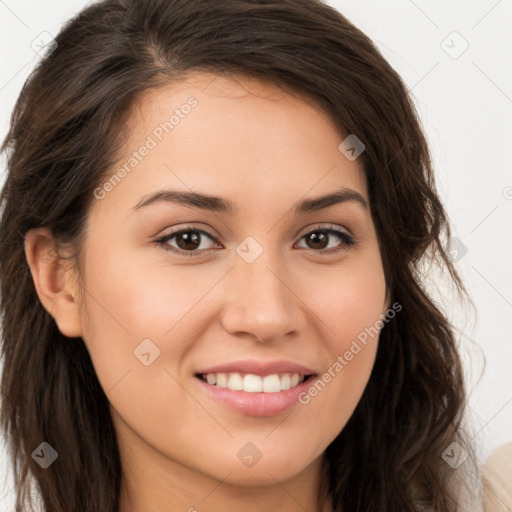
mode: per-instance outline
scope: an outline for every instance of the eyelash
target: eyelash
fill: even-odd
[[[218,243],[215,237],[210,233],[202,229],[199,229],[193,226],[186,226],[182,228],[158,238],[154,242],[157,246],[161,247],[165,250],[173,253],[190,257],[202,254],[207,250],[197,250],[187,251],[175,248],[166,243],[177,235],[193,231],[206,235],[211,238],[214,242]],[[300,240],[309,235],[316,232],[322,231],[335,236],[342,240],[343,243],[340,248],[334,249],[325,249],[321,250],[307,249],[317,253],[329,255],[347,251],[358,243],[352,236],[345,232],[337,229],[319,226],[301,236]]]

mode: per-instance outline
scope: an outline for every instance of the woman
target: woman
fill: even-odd
[[[472,445],[461,427],[466,396],[451,323],[424,291],[422,270],[427,262],[445,268],[462,296],[464,288],[443,247],[451,232],[436,190],[427,144],[405,86],[371,41],[338,12],[316,0],[146,0],[107,0],[89,7],[69,22],[21,92],[3,148],[10,153],[0,232],[3,330],[2,423],[13,456],[19,510],[26,506],[31,476],[37,484],[45,511],[238,510],[398,511],[415,510],[446,512],[481,510]]]

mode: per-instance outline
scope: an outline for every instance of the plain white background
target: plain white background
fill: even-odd
[[[473,317],[470,310],[461,309],[448,295],[442,281],[432,280],[428,288],[458,327],[458,337],[466,369],[470,398],[471,430],[480,448],[482,460],[500,444],[512,441],[512,338],[511,329],[512,307],[512,50],[512,0],[386,0],[330,0],[329,4],[337,8],[371,38],[402,77],[413,96],[432,149],[439,191],[448,212],[456,239],[450,247],[453,257],[475,303],[478,316]],[[12,107],[27,76],[39,59],[35,49],[44,31],[55,37],[64,22],[88,3],[83,0],[22,0],[0,0],[0,137],[5,137]],[[13,506],[10,500],[11,481],[0,481],[0,509],[5,510]],[[7,458],[0,450],[0,475],[7,474]],[[6,164],[2,161],[2,182]]]

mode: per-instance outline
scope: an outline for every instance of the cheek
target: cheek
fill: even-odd
[[[182,303],[175,298],[181,293],[176,286],[167,286],[162,281],[158,283],[152,282],[152,275],[134,260],[130,258],[128,252],[114,250],[117,244],[113,242],[111,247],[101,248],[99,244],[90,244],[85,272],[86,301],[85,306],[87,321],[83,322],[84,331],[83,338],[88,348],[100,381],[107,391],[123,375],[133,367],[142,364],[135,357],[134,350],[145,339],[158,340],[158,346],[163,334],[170,329],[174,315],[171,307],[179,308]]]
[[[366,331],[369,341],[373,338],[367,331],[375,332],[374,327],[376,323],[386,311],[385,297],[386,289],[384,274],[380,261],[374,258],[360,259],[354,258],[337,269],[327,268],[317,271],[306,279],[302,279],[303,287],[301,292],[307,299],[307,304],[322,321],[324,328],[322,335],[329,345],[331,353],[342,353],[350,347],[351,341],[358,337],[363,338]]]
[[[88,308],[95,320],[94,325],[99,325],[126,339],[128,334],[134,343],[138,338],[153,337],[160,340],[179,319],[184,317],[198,299],[205,294],[211,284],[195,277],[195,267],[177,266],[173,269],[159,261],[142,261],[128,252],[117,254],[111,250],[106,249],[102,252],[98,251],[89,253],[90,268],[86,275],[86,286],[89,293]]]
[[[182,425],[182,416],[199,418],[197,422],[186,423],[190,435],[196,429],[199,436],[204,420],[203,412],[182,389],[175,379],[180,377],[178,370],[190,344],[198,337],[197,320],[190,310],[212,284],[208,282],[196,283],[191,270],[180,267],[174,270],[146,262],[144,267],[138,262],[127,257],[119,258],[112,253],[90,251],[90,261],[102,264],[91,265],[86,277],[86,309],[91,329],[85,332],[83,337],[90,353],[95,371],[115,414],[144,434],[145,439],[165,440],[169,434],[169,425]],[[149,352],[149,365],[144,364],[144,356]]]
[[[380,260],[354,261],[355,263],[341,267],[338,273],[326,270],[324,275],[316,273],[315,279],[306,284],[313,292],[308,295],[308,305],[321,319],[322,331],[326,352],[326,364],[321,375],[313,382],[307,393],[301,400],[317,424],[323,424],[328,431],[331,440],[338,434],[350,418],[364,391],[373,367],[378,346],[381,323],[381,315],[385,315],[385,280]]]

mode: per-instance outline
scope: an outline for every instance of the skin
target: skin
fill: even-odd
[[[81,278],[86,292],[81,296],[72,268],[54,257],[52,234],[45,228],[32,229],[26,236],[26,253],[38,295],[64,335],[83,338],[110,404],[123,464],[121,511],[287,511],[318,510],[322,453],[344,427],[362,395],[374,363],[378,339],[372,339],[307,405],[297,404],[291,410],[273,417],[254,417],[234,411],[205,394],[194,375],[199,368],[242,359],[270,360],[285,359],[313,368],[320,376],[344,353],[362,330],[373,325],[389,308],[379,246],[370,210],[351,200],[318,211],[295,215],[292,208],[297,201],[333,192],[343,187],[356,191],[369,201],[361,160],[350,161],[337,147],[346,136],[339,133],[327,115],[302,97],[285,93],[274,85],[240,77],[231,79],[195,72],[185,80],[146,92],[139,99],[129,118],[129,134],[116,170],[172,112],[194,95],[199,104],[103,198],[94,200],[89,212]],[[206,193],[233,201],[240,211],[236,216],[159,201],[133,212],[133,207],[146,195],[165,188]],[[212,233],[217,240],[201,235],[201,256],[176,255],[153,242],[159,237],[183,227],[185,223]],[[325,225],[351,234],[358,243],[337,253],[326,253],[330,247],[343,247],[345,243],[334,235],[318,249],[307,236]],[[147,337],[160,349],[160,355],[147,367],[134,356],[134,350]],[[254,238],[264,251],[249,265],[235,250],[248,235]],[[235,454],[249,441],[263,454],[252,468],[242,464]],[[166,244],[182,249],[176,237]]]

